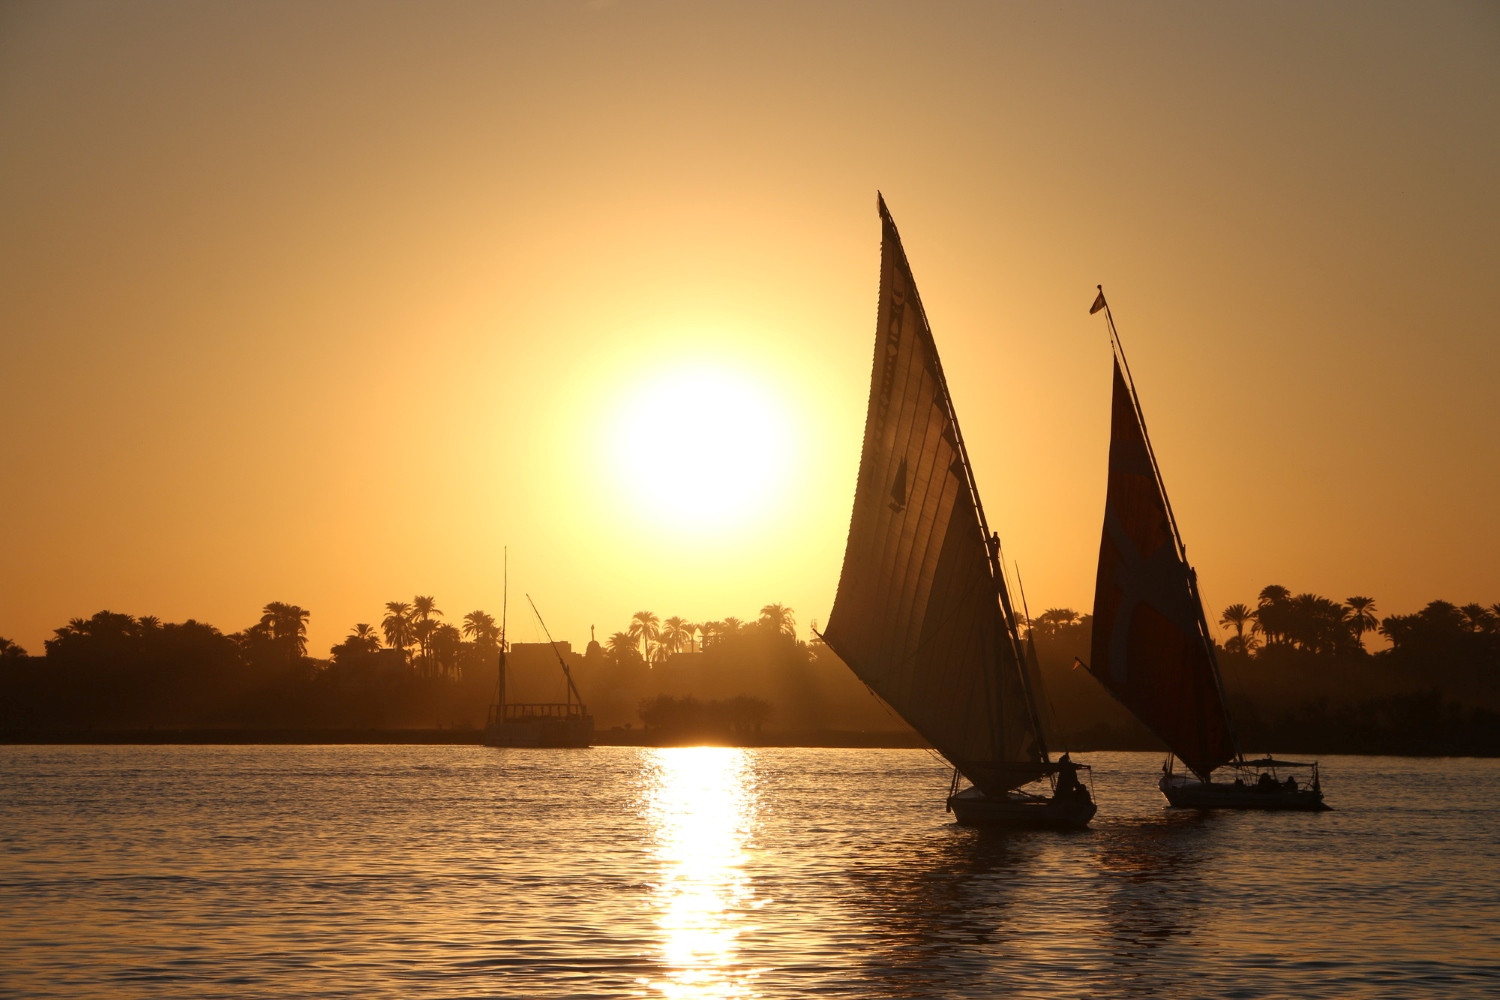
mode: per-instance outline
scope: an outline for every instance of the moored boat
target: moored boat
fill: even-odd
[[[508,572],[507,568],[498,661],[498,678],[496,700],[490,707],[483,737],[485,745],[511,747],[591,747],[594,731],[593,719],[575,685],[569,668],[528,594],[528,599],[559,663],[565,682],[565,701],[561,703],[512,703],[507,700],[507,663],[506,617],[508,610]]]
[[[879,698],[919,733],[955,770],[947,804],[961,824],[1077,828],[1093,815],[1092,797],[1070,761],[1052,762],[1044,741],[1015,613],[1002,567],[999,538],[989,530],[935,342],[894,222],[882,198],[877,202],[883,227],[880,290],[870,397],[850,528],[838,590],[823,639]],[[958,789],[962,777],[972,786]]]

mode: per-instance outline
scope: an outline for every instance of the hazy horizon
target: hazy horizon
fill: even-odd
[[[243,629],[273,600],[310,608],[313,656],[394,601],[433,593],[450,621],[477,607],[500,613],[502,549],[509,546],[512,639],[540,639],[521,594],[534,596],[555,636],[583,647],[592,623],[606,636],[642,607],[699,621],[787,603],[801,628],[828,615],[844,549],[868,391],[881,235],[874,192],[883,190],[904,240],[940,349],[990,520],[1023,573],[1030,607],[1091,607],[1105,480],[1111,358],[1102,316],[1087,315],[1098,282],[1109,292],[1178,518],[1212,612],[1273,582],[1334,597],[1373,594],[1383,614],[1414,611],[1431,599],[1500,601],[1500,408],[1492,275],[1500,261],[1500,12],[1483,4],[1023,6],[854,4],[718,6],[667,3],[206,5],[10,4],[0,8],[0,431],[1,633],[37,653],[56,626],[101,609]]]

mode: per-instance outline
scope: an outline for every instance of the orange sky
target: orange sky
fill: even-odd
[[[990,518],[1024,573],[1031,606],[1090,606],[1105,474],[1110,359],[1102,318],[1086,314],[1098,281],[1109,291],[1180,521],[1211,604],[1251,599],[1262,584],[1376,597],[1383,612],[1409,611],[1430,599],[1500,601],[1500,416],[1495,278],[1500,271],[1500,13],[1486,4],[1145,5],[553,3],[539,4],[46,3],[0,6],[0,632],[37,652],[53,627],[101,608],[244,628],[271,599],[310,607],[315,654],[394,600],[431,592],[450,616],[499,607],[501,546],[510,545],[512,590],[533,593],[560,639],[619,629],[639,607],[700,620],[790,603],[802,623],[826,617],[840,566],[868,386],[878,267],[877,187],[900,224],[945,362]],[[765,413],[776,467],[701,521],[653,508],[646,486],[697,475],[715,459],[668,423],[653,440],[621,439],[642,399],[682,385],[739,385]],[[511,638],[537,637],[518,613]]]

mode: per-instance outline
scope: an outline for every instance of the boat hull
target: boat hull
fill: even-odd
[[[1327,811],[1330,807],[1325,804],[1320,790],[1311,788],[1299,788],[1294,791],[1278,786],[1273,790],[1261,788],[1255,785],[1236,786],[1232,784],[1189,781],[1170,781],[1164,778],[1159,786],[1170,806],[1179,808],[1259,810],[1268,811]]]
[[[591,716],[581,718],[561,719],[532,719],[510,720],[489,725],[484,732],[483,742],[489,746],[512,747],[592,747],[593,733],[593,721]]]
[[[1098,809],[1089,798],[1056,799],[1012,794],[1002,799],[991,798],[971,788],[949,797],[948,804],[960,825],[979,827],[994,827],[1018,829],[1085,829]]]

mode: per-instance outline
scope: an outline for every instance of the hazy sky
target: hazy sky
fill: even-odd
[[[878,276],[877,189],[883,190],[903,235],[944,359],[989,516],[1024,575],[1031,608],[1091,605],[1104,488],[1111,361],[1102,316],[1087,315],[1098,282],[1109,292],[1191,558],[1216,609],[1273,582],[1334,597],[1373,594],[1386,614],[1434,599],[1500,601],[1500,192],[1500,9],[1493,4],[263,3],[44,3],[0,5],[0,632],[37,652],[51,628],[102,609],[243,628],[273,599],[309,607],[316,655],[391,600],[432,593],[450,618],[500,605],[502,546],[510,546],[512,595],[533,593],[560,639],[614,631],[638,608],[703,620],[789,603],[802,623],[826,617],[842,559],[867,394]],[[512,600],[512,639],[537,637]]]

